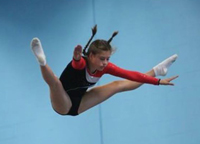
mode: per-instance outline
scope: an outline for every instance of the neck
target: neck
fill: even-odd
[[[90,73],[93,74],[96,72],[96,68],[92,67],[92,65],[88,59],[87,62],[87,67]]]

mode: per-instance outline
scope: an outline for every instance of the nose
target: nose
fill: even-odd
[[[104,60],[103,62],[103,66],[106,66],[108,64],[108,60]]]

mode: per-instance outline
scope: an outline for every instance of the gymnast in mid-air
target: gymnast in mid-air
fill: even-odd
[[[126,70],[119,67],[109,61],[110,58],[114,50],[110,43],[117,34],[115,31],[112,36],[109,40],[105,40],[99,39],[95,40],[90,44],[97,31],[97,26],[95,25],[92,29],[92,35],[85,47],[82,50],[82,46],[77,45],[74,50],[72,59],[66,67],[59,78],[55,76],[53,72],[46,62],[46,58],[40,40],[37,38],[33,38],[31,42],[31,47],[34,54],[39,63],[41,71],[43,78],[48,85],[50,90],[50,95],[51,103],[53,108],[58,114],[76,116],[106,100],[112,96],[117,93],[136,89],[146,82],[146,84],[161,85],[175,85],[170,82],[179,76],[170,77],[172,78],[160,79],[154,77],[159,76],[165,76],[171,64],[179,57],[175,54],[158,64],[145,74],[135,71]],[[104,85],[91,88],[90,87],[94,86],[97,82],[104,74],[109,74],[117,77],[124,78],[124,80],[118,80]]]

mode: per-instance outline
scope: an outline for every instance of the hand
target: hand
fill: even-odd
[[[172,85],[173,87],[174,83],[171,83],[171,81],[179,77],[177,76],[176,76],[169,78],[165,79],[161,79],[159,84],[162,85]]]
[[[81,59],[82,53],[82,46],[78,45],[77,45],[74,50],[73,58],[78,61],[79,60]]]

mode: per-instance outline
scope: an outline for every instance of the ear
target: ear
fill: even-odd
[[[90,60],[91,59],[94,58],[95,55],[91,52],[89,55]]]

